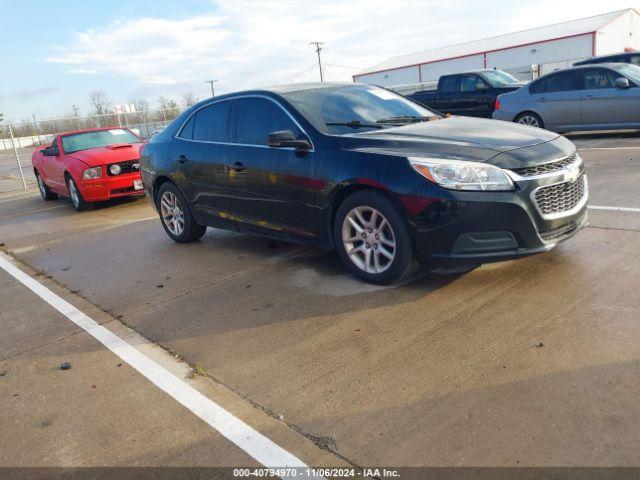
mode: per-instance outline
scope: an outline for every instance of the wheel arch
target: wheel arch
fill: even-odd
[[[152,196],[154,205],[157,207],[158,205],[157,195],[160,189],[166,182],[174,184],[177,187],[175,183],[171,178],[165,175],[160,175],[154,180],[152,188]]]
[[[350,196],[356,192],[366,190],[376,192],[386,197],[399,209],[403,216],[407,219],[407,211],[397,195],[383,185],[376,182],[369,182],[352,180],[344,182],[335,187],[329,203],[329,208],[325,220],[325,227],[328,235],[328,242],[331,248],[335,248],[334,235],[335,219],[340,205]]]

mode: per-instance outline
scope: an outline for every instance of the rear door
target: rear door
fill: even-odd
[[[231,146],[229,144],[230,139],[229,120],[231,102],[226,99],[210,104],[196,111],[187,121],[172,143],[171,154],[176,169],[182,174],[178,178],[185,193],[198,214],[206,218],[214,217],[228,218],[232,207],[232,203],[226,169],[229,162]]]
[[[577,126],[581,124],[581,94],[582,86],[581,79],[575,70],[568,70],[547,75],[531,85],[529,89],[532,101],[541,115],[547,128],[560,130]]]
[[[460,75],[451,75],[449,76],[444,76],[440,78],[436,95],[436,103],[435,108],[442,113],[456,115],[464,115],[462,105],[462,101],[460,87]]]
[[[247,96],[233,100],[232,121],[232,140],[234,144],[233,157],[230,161],[230,188],[233,192],[235,210],[238,214],[242,228],[253,230],[267,229],[273,234],[280,233],[283,237],[290,236],[314,238],[316,233],[313,181],[315,152],[311,151],[302,153],[292,148],[271,148],[267,144],[269,134],[277,131],[290,130],[297,139],[309,139],[294,119],[278,101],[265,96]]]
[[[637,87],[623,89],[615,87],[615,79],[622,76],[618,73],[603,66],[579,70],[583,80],[584,87],[582,98],[582,123],[596,128],[609,126],[640,121],[640,102],[639,91]]]
[[[490,118],[493,110],[493,98],[491,92],[491,88],[489,84],[477,74],[465,74],[460,76],[461,102],[461,110],[465,113],[459,113],[461,115]]]

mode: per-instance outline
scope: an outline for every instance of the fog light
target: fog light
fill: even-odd
[[[121,172],[121,166],[118,164],[114,164],[109,167],[109,170],[112,175],[119,175]]]

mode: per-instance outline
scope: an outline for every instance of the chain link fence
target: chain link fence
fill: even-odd
[[[36,147],[50,144],[56,135],[63,132],[88,128],[111,127],[128,127],[145,139],[149,138],[157,131],[163,128],[181,112],[177,107],[172,109],[152,110],[137,112],[60,118],[56,119],[38,120],[34,117],[33,121],[7,124],[0,124],[0,195],[11,192],[36,188],[37,184],[31,163],[31,154]]]

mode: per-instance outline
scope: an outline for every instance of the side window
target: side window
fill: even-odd
[[[556,74],[547,78],[544,92],[548,93],[557,92],[572,91],[581,89],[577,74],[576,76],[573,71],[569,71]]]
[[[178,137],[186,139],[193,139],[193,134],[195,119],[195,115],[192,115],[182,129],[178,136]]]
[[[221,101],[203,108],[196,113],[193,128],[193,139],[201,141],[224,142],[229,142],[229,116],[231,101]]]
[[[537,94],[546,92],[547,84],[547,79],[543,78],[532,83],[529,87],[529,92],[532,94]]]
[[[301,138],[302,134],[300,130],[293,121],[280,106],[269,100],[264,98],[242,98],[234,101],[234,121],[236,134],[235,143],[250,145],[267,145],[268,134],[273,132],[285,130],[291,130],[296,138]]]
[[[605,69],[600,68],[596,69],[592,69],[582,70],[582,75],[585,89],[590,90],[595,89],[614,88],[614,82],[615,78],[612,72]]]
[[[477,75],[462,75],[461,78],[461,85],[460,85],[462,93],[469,92],[476,92],[481,91],[482,88],[488,89],[488,86],[484,80]]]
[[[459,76],[447,76],[449,77],[444,77],[440,80],[439,85],[439,91],[442,93],[458,93],[460,90]]]
[[[638,55],[634,55],[629,57],[629,63],[636,65],[640,65],[640,56]]]

